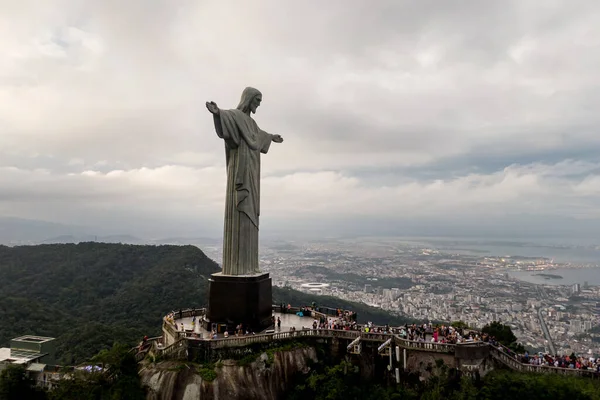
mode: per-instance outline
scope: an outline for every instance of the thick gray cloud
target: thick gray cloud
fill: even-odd
[[[600,102],[600,5],[593,1],[413,1],[383,0],[370,4],[337,0],[327,2],[142,0],[96,2],[68,0],[45,2],[0,0],[0,215],[91,225],[141,235],[170,235],[180,231],[220,235],[225,179],[223,145],[214,132],[203,102],[213,100],[226,109],[235,106],[245,85],[261,88],[265,100],[255,117],[262,129],[285,136],[286,141],[263,158],[263,227],[279,231],[301,226],[306,230],[334,230],[350,217],[360,221],[392,221],[416,227],[419,221],[471,221],[493,232],[499,220],[518,231],[527,220],[527,232],[549,232],[554,218],[575,231],[587,220],[600,217],[600,146],[598,106]]]

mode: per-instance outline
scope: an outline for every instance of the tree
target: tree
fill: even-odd
[[[468,324],[462,321],[455,321],[451,323],[451,326],[455,328],[462,329],[467,329],[469,328]]]
[[[24,367],[19,365],[10,365],[0,372],[0,400],[20,400],[24,399],[33,400],[42,400],[46,399],[45,392],[35,386],[35,382],[28,376]]]
[[[518,353],[523,353],[526,349],[519,343],[517,343],[517,338],[512,331],[512,329],[507,325],[502,324],[496,320],[491,323],[484,326],[481,332],[487,334],[503,345]]]
[[[140,378],[138,374],[137,363],[132,353],[129,352],[129,347],[116,342],[111,349],[103,350],[91,359],[92,363],[101,365],[102,369],[98,371],[94,370],[90,372],[77,371],[70,379],[61,380],[56,387],[50,394],[50,400],[102,400],[106,399],[115,400],[123,399],[134,400],[144,400],[146,396],[145,392],[141,386]]]
[[[99,375],[85,375],[85,373],[80,371],[68,379],[60,380],[56,385],[49,393],[49,400],[99,400],[103,398],[103,394],[107,392],[108,383]]]
[[[138,374],[138,365],[133,354],[129,350],[127,346],[115,342],[112,349],[102,351],[92,359],[93,362],[100,363],[106,368],[106,373],[111,383],[110,392],[111,399],[118,399],[145,400],[145,393],[141,386],[140,378]]]
[[[563,376],[552,374],[533,374],[521,373],[510,371],[494,371],[484,378],[485,383],[479,392],[479,398],[489,400],[520,399],[536,400],[535,399],[595,400],[600,398],[600,388],[594,380],[570,376]]]

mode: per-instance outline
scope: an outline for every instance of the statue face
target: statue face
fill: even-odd
[[[252,100],[250,104],[250,109],[252,113],[256,113],[256,109],[259,107],[262,100],[262,95],[256,95]]]

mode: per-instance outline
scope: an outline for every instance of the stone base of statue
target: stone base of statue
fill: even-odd
[[[272,325],[272,281],[268,273],[262,273],[255,275],[241,275],[237,276],[214,273],[209,280],[209,304],[207,314],[207,330],[216,330],[220,333],[227,329],[232,333],[238,324],[243,324],[244,330],[249,329],[254,332],[259,333]]]

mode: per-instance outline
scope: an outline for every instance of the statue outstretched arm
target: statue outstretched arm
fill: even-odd
[[[271,134],[271,140],[276,143],[282,143],[283,141],[283,139],[281,135],[275,134]]]
[[[216,103],[212,101],[208,102],[206,102],[206,106],[209,112],[211,112],[214,116],[219,115],[220,110],[219,109]]]
[[[211,101],[210,102],[206,102],[206,106],[209,112],[213,114],[214,123],[216,132],[219,138],[224,138],[223,129],[222,130],[220,110],[215,102]]]
[[[282,135],[275,134],[271,134],[267,132],[260,130],[258,131],[260,132],[259,147],[261,153],[266,154],[268,151],[272,142],[278,143],[282,143],[284,139],[280,136]]]

